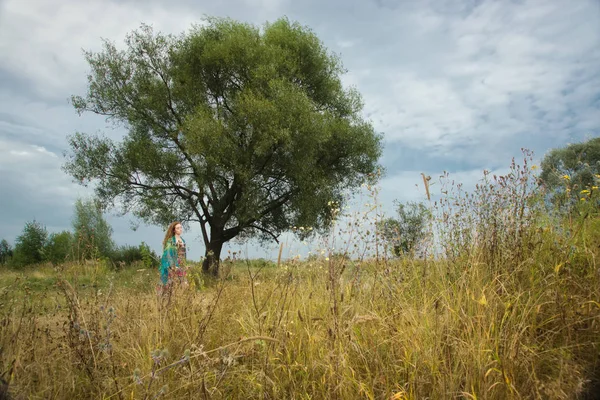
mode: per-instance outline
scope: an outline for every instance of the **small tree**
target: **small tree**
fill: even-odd
[[[74,242],[72,233],[68,231],[64,231],[59,233],[52,233],[49,237],[43,252],[45,260],[50,261],[52,264],[57,265],[65,262],[72,257],[73,243]]]
[[[541,163],[542,171],[540,175],[540,180],[546,187],[549,191],[551,198],[555,203],[563,199],[569,199],[571,203],[575,203],[579,200],[581,191],[588,190],[594,186],[597,181],[597,175],[600,174],[600,138],[594,138],[584,142],[571,144],[565,147],[553,149],[545,156]]]
[[[0,242],[0,265],[4,265],[7,264],[12,257],[13,255],[13,250],[11,245],[4,239]]]
[[[150,268],[154,268],[158,267],[160,263],[158,255],[152,250],[150,248],[145,242],[142,242],[139,247],[142,255],[142,260],[145,267]]]
[[[100,256],[109,257],[114,247],[112,239],[112,228],[105,219],[103,215],[101,206],[98,201],[78,199],[75,204],[75,214],[73,222],[74,234],[74,242],[75,256],[79,260],[96,258]]]
[[[32,264],[41,263],[44,259],[43,250],[46,244],[48,236],[46,228],[40,223],[34,220],[26,223],[21,235],[16,238],[13,258],[12,262],[14,266],[21,267]]]
[[[426,236],[426,232],[427,222],[431,216],[430,212],[423,203],[409,202],[405,204],[396,201],[397,209],[397,218],[389,218],[379,222],[378,228],[382,237],[387,243],[392,254],[397,257],[411,254],[415,252]]]

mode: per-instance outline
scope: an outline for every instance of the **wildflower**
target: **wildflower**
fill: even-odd
[[[570,180],[570,176],[565,174],[566,175],[564,175],[561,177],[565,180]]]
[[[478,301],[478,303],[484,306],[488,305],[486,297],[484,293],[483,292],[481,297]]]
[[[141,385],[142,383],[141,376],[141,372],[139,368],[136,368],[133,373],[133,380],[134,380],[136,384]]]
[[[582,194],[589,194],[590,192],[590,191],[586,189],[587,190],[583,190],[579,193]]]
[[[152,352],[151,357],[155,364],[160,364],[162,358],[161,357],[161,351],[157,349]]]
[[[580,201],[586,201],[586,199],[584,198],[580,198]]]
[[[598,186],[592,186],[592,188],[590,189],[594,190],[598,190]]]
[[[532,165],[531,168],[531,170],[537,170],[539,167],[536,165]]]

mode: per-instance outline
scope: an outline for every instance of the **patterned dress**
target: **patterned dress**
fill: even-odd
[[[161,281],[163,285],[171,284],[174,282],[183,283],[186,279],[186,272],[185,268],[186,258],[186,245],[185,241],[182,237],[180,242],[177,241],[174,235],[167,243],[163,252],[160,270]]]

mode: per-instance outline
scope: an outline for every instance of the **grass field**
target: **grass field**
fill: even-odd
[[[157,295],[158,271],[136,266],[115,272],[100,262],[0,271],[0,369],[13,399],[38,399],[454,399],[595,399],[600,391],[600,271],[597,262],[600,252],[600,219],[593,205],[570,218],[554,218],[531,211],[530,196],[515,194],[506,205],[503,193],[486,193],[467,211],[470,196],[455,204],[459,212],[447,213],[441,203],[438,236],[442,251],[434,257],[353,260],[341,257],[318,258],[311,261],[287,260],[276,266],[241,261],[224,263],[220,279],[202,276],[198,265],[191,265],[190,286],[162,296]]]
[[[570,262],[558,262],[563,249],[541,247],[516,266],[507,260],[504,270],[494,272],[475,255],[470,259],[449,261],[343,262],[339,260],[288,263],[276,268],[246,268],[242,262],[232,268],[229,276],[219,280],[193,280],[191,287],[178,289],[169,297],[156,295],[157,271],[140,268],[113,272],[100,265],[70,265],[59,271],[47,266],[19,273],[2,272],[0,298],[2,313],[2,366],[15,398],[143,398],[293,398],[297,399],[340,398],[416,398],[576,398],[590,392],[599,373],[600,309],[600,287],[595,248],[588,247],[570,256]]]

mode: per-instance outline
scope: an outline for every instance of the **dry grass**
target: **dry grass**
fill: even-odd
[[[600,252],[600,219],[590,211],[578,219],[550,224],[548,217],[516,207],[505,207],[502,190],[495,194],[486,192],[481,203],[470,203],[481,212],[465,222],[469,204],[459,202],[464,212],[441,220],[449,238],[445,243],[445,256],[437,258],[353,262],[342,258],[321,259],[311,262],[285,262],[278,268],[233,267],[229,276],[202,284],[196,272],[193,286],[162,298],[154,292],[157,272],[129,270],[113,273],[98,265],[70,266],[58,271],[47,268],[28,274],[4,274],[0,282],[0,366],[14,398],[45,399],[97,398],[102,399],[249,399],[451,399],[592,399],[600,376],[600,274],[596,262]],[[530,200],[526,191],[517,191],[512,204],[524,204]],[[475,227],[475,235],[465,224]]]
[[[29,398],[286,398],[388,398],[575,398],[584,392],[597,364],[600,316],[598,272],[593,262],[597,253],[588,253],[583,264],[557,269],[555,264],[533,257],[508,274],[491,275],[484,265],[464,260],[464,269],[458,272],[455,265],[442,261],[349,265],[343,275],[331,278],[328,272],[341,269],[339,265],[297,263],[277,270],[247,271],[236,267],[233,276],[201,291],[183,289],[168,300],[156,295],[152,290],[133,295],[128,288],[77,288],[64,280],[60,295],[32,293],[16,304],[11,303],[10,289],[4,288],[1,342],[3,367],[11,370],[10,385],[12,393]]]

